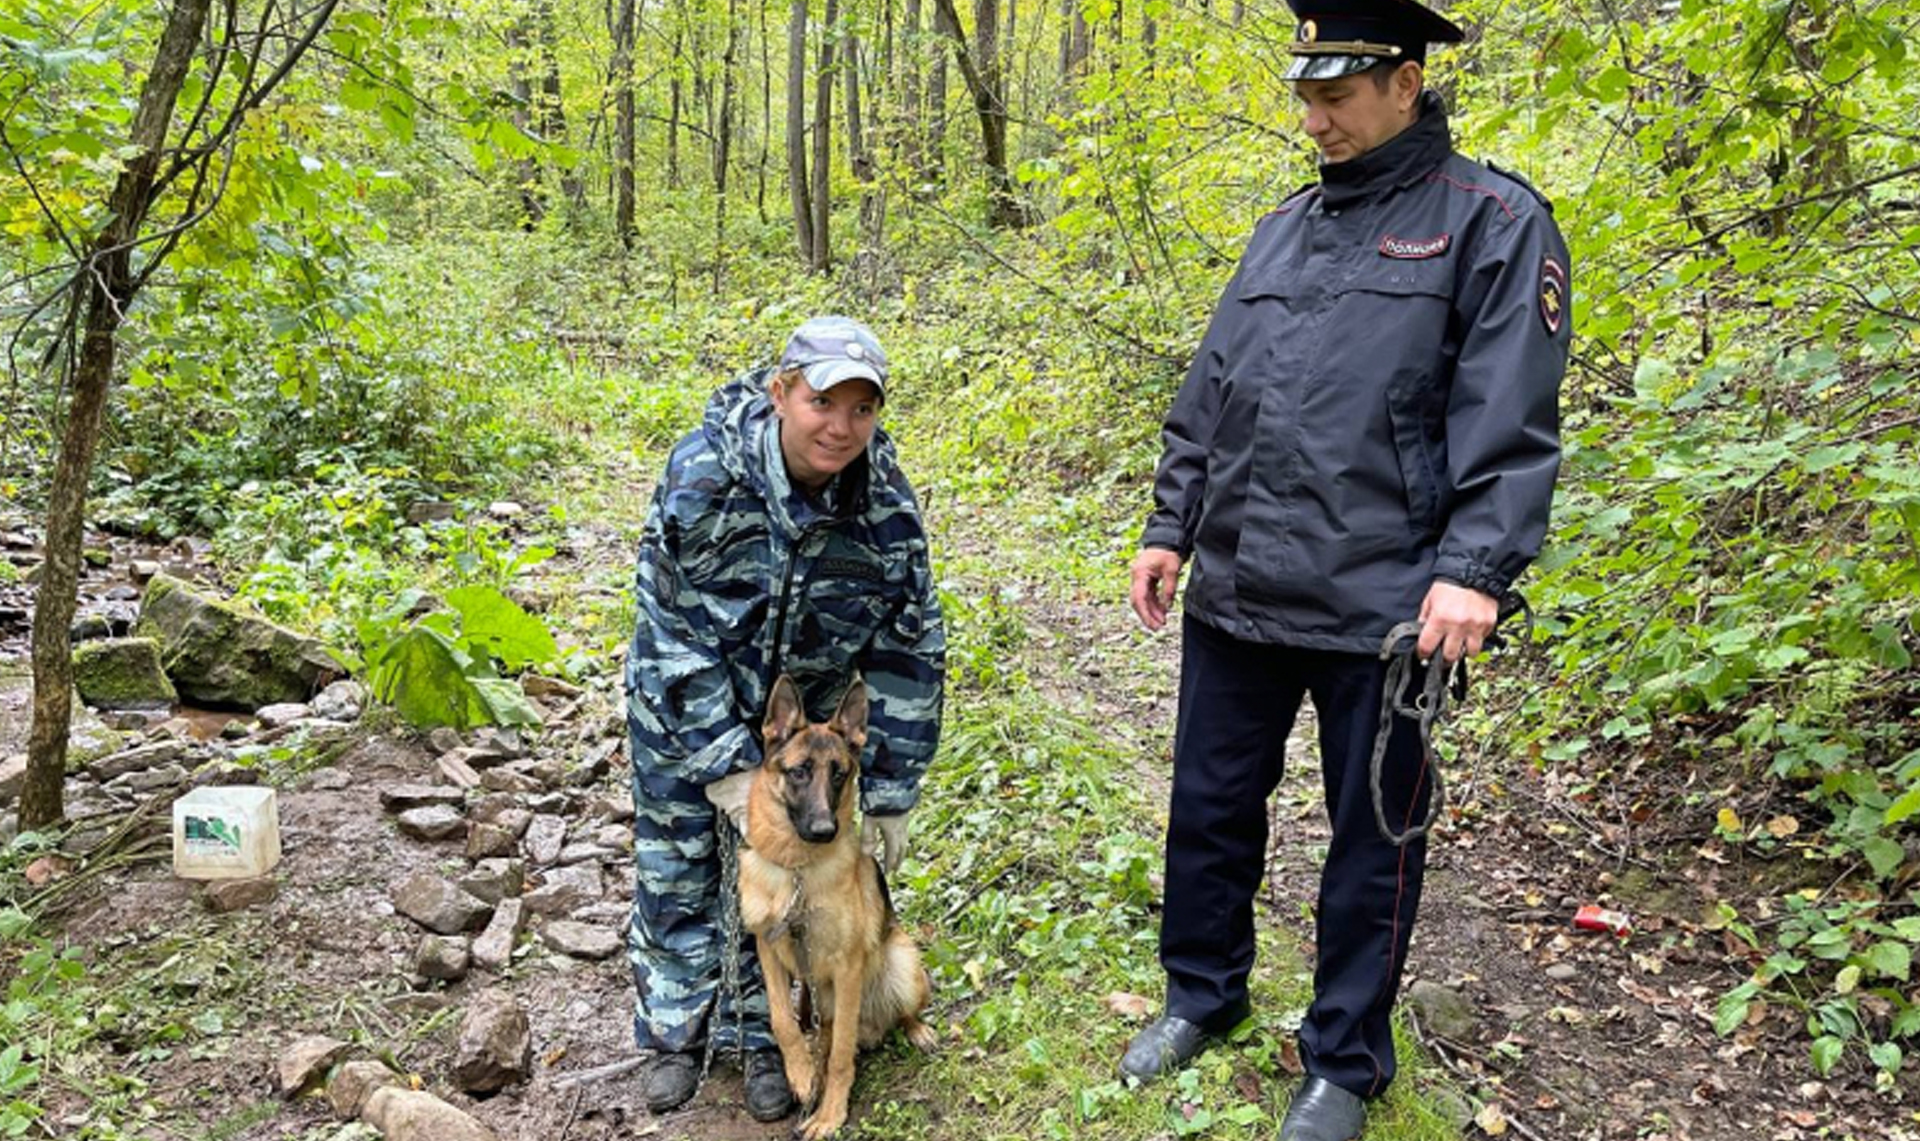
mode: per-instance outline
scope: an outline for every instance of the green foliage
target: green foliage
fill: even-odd
[[[513,672],[554,660],[560,651],[543,624],[491,586],[468,586],[448,592],[445,600],[451,611],[437,610],[410,621],[406,617],[422,599],[417,591],[404,593],[390,610],[360,623],[359,633],[369,684],[375,698],[394,706],[405,720],[418,727],[541,724],[540,713],[511,679],[501,677],[495,663]]]

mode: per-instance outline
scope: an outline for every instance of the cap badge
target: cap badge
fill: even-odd
[[[1300,41],[1304,44],[1311,44],[1317,42],[1318,32],[1317,23],[1309,18],[1302,23],[1299,30]]]
[[[845,346],[845,354],[849,359],[858,360],[863,360],[866,354],[863,346],[856,342],[848,342]]]

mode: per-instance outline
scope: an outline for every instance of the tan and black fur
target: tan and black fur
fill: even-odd
[[[935,1042],[934,1030],[919,1020],[931,989],[915,943],[896,921],[878,862],[861,849],[854,821],[859,756],[866,739],[868,702],[864,681],[856,677],[832,718],[825,724],[809,724],[795,684],[784,674],[774,685],[763,728],[766,756],[752,783],[747,805],[747,847],[741,854],[739,877],[743,926],[754,934],[766,983],[773,1034],[779,1046],[790,1085],[809,1115],[799,1124],[798,1135],[813,1141],[832,1135],[846,1121],[856,1050],[877,1044],[891,1028],[900,1027],[915,1046],[928,1050]],[[806,1041],[792,997],[792,982],[802,981],[819,1019],[825,1077]]]

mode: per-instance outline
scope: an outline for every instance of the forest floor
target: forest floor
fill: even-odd
[[[757,1126],[740,1111],[738,1078],[726,1059],[690,1108],[655,1119],[642,1106],[630,1035],[631,983],[622,955],[589,960],[525,939],[506,968],[441,985],[414,976],[419,931],[391,903],[394,885],[423,867],[459,876],[468,866],[458,843],[405,836],[382,805],[382,790],[440,779],[425,739],[372,716],[323,756],[295,751],[276,767],[284,851],[275,899],[231,914],[212,914],[160,859],[107,867],[66,897],[46,933],[87,964],[74,1015],[95,1025],[86,1048],[51,1067],[39,1091],[48,1136],[344,1137],[321,1098],[281,1099],[273,1063],[301,1034],[329,1033],[413,1076],[509,1139],[783,1137],[789,1126]],[[1762,1006],[1729,1038],[1714,1033],[1716,1000],[1751,972],[1753,953],[1712,919],[1717,900],[1742,908],[1783,870],[1719,850],[1688,794],[1630,766],[1598,801],[1481,739],[1451,750],[1457,806],[1435,840],[1402,1009],[1405,1069],[1369,1137],[1501,1136],[1682,1141],[1920,1137],[1920,1091],[1875,1091],[1864,1065],[1814,1079],[1802,1012]],[[967,980],[935,998],[943,1048],[923,1059],[896,1042],[865,1063],[855,1094],[855,1135],[889,1137],[1271,1135],[1299,1066],[1289,1041],[1308,992],[1318,862],[1327,837],[1308,709],[1289,747],[1290,769],[1271,807],[1276,840],[1258,906],[1262,931],[1255,1025],[1194,1067],[1203,1076],[1130,1092],[1109,1079],[1139,1013],[1123,1000],[1135,992],[1157,1007],[1153,899],[1123,916],[1119,935],[1052,924],[1043,908],[1098,909],[1077,887],[1053,896],[1018,851],[1050,826],[1063,785],[1046,755],[1025,775],[999,773],[999,796],[936,781],[899,894],[938,979]],[[991,643],[997,680],[986,682],[978,655],[956,673],[948,718],[974,727],[1006,719],[1005,742],[1041,719],[1113,759],[1075,843],[1090,867],[1116,835],[1147,857],[1153,893],[1168,784],[1179,637],[1143,635],[1125,606],[1123,566],[1094,581],[1065,581],[1017,505],[980,509],[935,501],[929,509],[948,594],[991,599]],[[571,521],[560,553],[521,584],[548,599],[563,640],[577,615],[619,613],[652,457],[609,458],[560,480]],[[595,756],[612,767],[554,801],[579,833],[620,817],[602,809],[626,788],[615,655],[607,655],[581,698],[557,708],[531,750],[580,771]],[[533,1076],[489,1098],[462,1094],[448,1082],[462,1004],[484,987],[508,989],[530,1015]],[[607,858],[598,895],[571,902],[570,918],[616,932],[623,927],[632,869]],[[1574,929],[1570,917],[1585,902],[1628,913],[1634,929],[1625,939]],[[0,743],[24,737],[24,685],[16,670],[0,691]],[[943,928],[996,923],[981,906],[1014,913],[996,954]],[[18,650],[31,593],[16,587],[0,638]],[[1010,851],[1015,861],[960,860],[962,845]],[[94,576],[95,588],[119,581],[115,564]]]

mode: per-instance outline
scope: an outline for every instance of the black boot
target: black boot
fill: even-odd
[[[1169,1014],[1160,1017],[1137,1033],[1130,1043],[1120,1065],[1122,1077],[1147,1082],[1180,1069],[1216,1040],[1216,1035],[1201,1026]],[[1228,1025],[1237,1025],[1238,1019]]]
[[[1365,1116],[1365,1103],[1362,1098],[1321,1078],[1309,1076],[1303,1082],[1290,1104],[1279,1133],[1279,1141],[1353,1141],[1360,1136]]]
[[[790,1115],[796,1107],[795,1096],[788,1083],[783,1059],[778,1049],[764,1049],[747,1052],[743,1066],[746,1110],[755,1120],[764,1123],[778,1121]]]
[[[644,1090],[645,1101],[649,1111],[655,1114],[662,1114],[676,1109],[690,1100],[700,1085],[701,1055],[699,1051],[665,1052],[656,1056],[646,1071]]]

